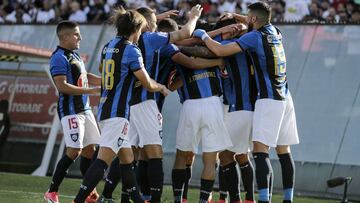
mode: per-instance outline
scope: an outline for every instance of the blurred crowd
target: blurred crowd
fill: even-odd
[[[246,14],[248,5],[259,0],[0,0],[0,23],[55,23],[61,20],[70,20],[82,23],[103,23],[109,16],[113,7],[121,5],[127,8],[135,8],[141,6],[146,6],[154,9],[159,13],[174,9],[179,10],[179,15],[176,20],[180,22],[186,20],[188,12],[193,5],[199,3],[204,7],[202,18],[210,23],[215,22],[220,15],[225,12],[233,12]],[[268,2],[272,8],[272,22],[295,22],[316,23],[320,22],[335,23],[360,23],[360,0],[269,0]]]

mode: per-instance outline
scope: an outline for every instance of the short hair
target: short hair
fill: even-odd
[[[58,23],[56,30],[57,35],[60,39],[60,37],[63,33],[63,31],[68,30],[72,30],[79,26],[79,24],[75,22],[71,21],[70,21],[64,20],[66,21],[62,21]]]
[[[255,2],[257,3],[250,4],[248,7],[249,11],[250,11],[256,15],[262,23],[265,23],[270,21],[271,17],[271,8],[268,3],[262,2]]]
[[[147,7],[139,7],[141,8],[137,8],[136,11],[140,13],[141,15],[145,17],[146,20],[151,19],[152,14],[155,14],[155,11]]]
[[[117,35],[119,36],[123,36],[128,38],[130,35],[138,31],[138,30],[142,28],[142,26],[146,24],[146,19],[139,13],[135,10],[126,10],[121,6],[113,10],[113,15],[112,13],[111,21],[114,26],[117,30]]]
[[[179,29],[178,26],[178,25],[175,20],[174,20],[170,18],[168,18],[161,20],[158,24],[158,30],[162,32],[168,32],[177,31]]]
[[[213,26],[206,21],[202,19],[199,19],[196,24],[196,29],[202,29],[208,32],[209,31],[211,31]]]
[[[232,19],[221,20],[221,19],[217,21],[215,25],[214,26],[214,30],[217,29],[230,25],[235,24],[237,23],[235,19],[236,18],[230,18]]]

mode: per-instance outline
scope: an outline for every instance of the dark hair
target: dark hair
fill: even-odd
[[[59,22],[56,29],[56,34],[57,32],[58,37],[60,37],[62,31],[68,29],[73,29],[79,26],[80,25],[75,22],[71,21],[62,21],[60,22]]]
[[[207,31],[207,32],[212,30],[212,25],[207,22],[207,21],[200,19],[199,19],[196,24],[196,29],[202,29],[206,31]]]
[[[214,30],[217,29],[233,24],[236,24],[237,23],[235,19],[233,18],[229,19],[223,20],[218,20],[214,26]]]
[[[248,7],[248,9],[252,12],[258,17],[261,22],[265,23],[269,21],[271,17],[271,8],[268,3],[262,2],[255,2],[257,3],[250,4]]]
[[[146,24],[146,20],[145,19],[141,14],[134,10],[126,10],[122,7],[121,6],[113,10],[113,13],[111,19],[112,24],[114,25],[117,30],[117,35],[119,36],[123,36],[128,38],[129,36],[139,30],[142,26]]]
[[[174,20],[170,18],[168,18],[161,20],[158,24],[158,30],[162,32],[168,32],[177,31],[179,29],[178,26],[178,25],[175,20]]]
[[[136,11],[140,13],[141,15],[145,17],[146,20],[150,20],[152,15],[153,14],[155,13],[154,10],[151,9],[147,7],[139,7],[141,8],[137,8]]]

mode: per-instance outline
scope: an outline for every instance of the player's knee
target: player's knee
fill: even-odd
[[[237,154],[235,157],[236,161],[241,165],[246,163],[249,162],[249,158],[247,153],[245,154]]]
[[[232,162],[234,161],[234,155],[236,154],[230,151],[225,150],[225,151],[219,153],[220,165],[223,166],[227,165]]]
[[[74,160],[78,157],[80,156],[82,150],[79,148],[68,148],[67,147],[66,154],[70,159]]]
[[[92,158],[92,157],[94,154],[96,150],[95,145],[91,144],[92,145],[89,145],[85,147],[81,150],[81,155],[84,157],[88,158]]]
[[[162,146],[160,145],[147,145],[145,146],[144,147],[145,153],[147,158],[150,159],[163,158],[163,153]]]
[[[120,164],[131,164],[134,160],[134,156],[132,152],[132,149],[128,148],[121,148],[118,154],[118,156],[120,160]]]
[[[254,141],[253,144],[253,152],[259,152],[268,153],[269,151],[269,146],[266,145],[260,142]]]
[[[278,145],[276,148],[277,155],[278,154],[287,154],[291,152],[290,147],[289,145]]]

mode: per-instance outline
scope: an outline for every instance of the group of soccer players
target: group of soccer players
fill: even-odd
[[[50,71],[59,93],[58,112],[62,124],[66,146],[66,153],[57,164],[50,186],[44,197],[47,202],[58,203],[58,189],[70,166],[81,153],[80,168],[83,175],[83,181],[73,202],[79,203],[104,202],[114,202],[112,194],[118,182],[122,180],[122,191],[121,202],[161,202],[163,183],[162,118],[161,111],[164,99],[171,91],[177,90],[182,105],[176,137],[176,157],[172,172],[174,203],[195,202],[187,197],[188,184],[191,177],[191,165],[201,143],[203,166],[198,203],[205,203],[211,201],[211,194],[216,174],[216,163],[219,158],[219,176],[220,202],[241,203],[239,178],[236,166],[238,163],[245,192],[245,203],[255,202],[254,193],[254,178],[256,178],[259,196],[257,203],[271,202],[273,176],[269,156],[270,147],[275,147],[281,164],[284,193],[284,203],[291,203],[293,198],[295,169],[289,146],[299,142],[297,132],[295,113],[291,96],[288,89],[286,73],[286,60],[280,30],[270,23],[271,9],[266,3],[258,2],[249,6],[248,16],[227,13],[220,18],[213,30],[204,30],[205,26],[197,23],[202,11],[201,5],[196,5],[190,10],[188,22],[179,29],[175,21],[169,18],[161,19],[170,15],[177,15],[174,10],[157,17],[152,9],[140,8],[135,10],[115,9],[111,21],[118,33],[102,48],[100,66],[101,77],[86,72],[84,64],[79,56],[74,50],[78,49],[81,38],[79,27],[76,23],[65,21],[58,24],[57,33],[60,43],[51,58]],[[99,94],[100,98],[96,122],[89,105],[89,94]],[[108,169],[105,186],[100,199],[95,188],[104,175]],[[249,157],[250,150],[255,161],[255,172]],[[95,154],[95,145],[100,146]]]

